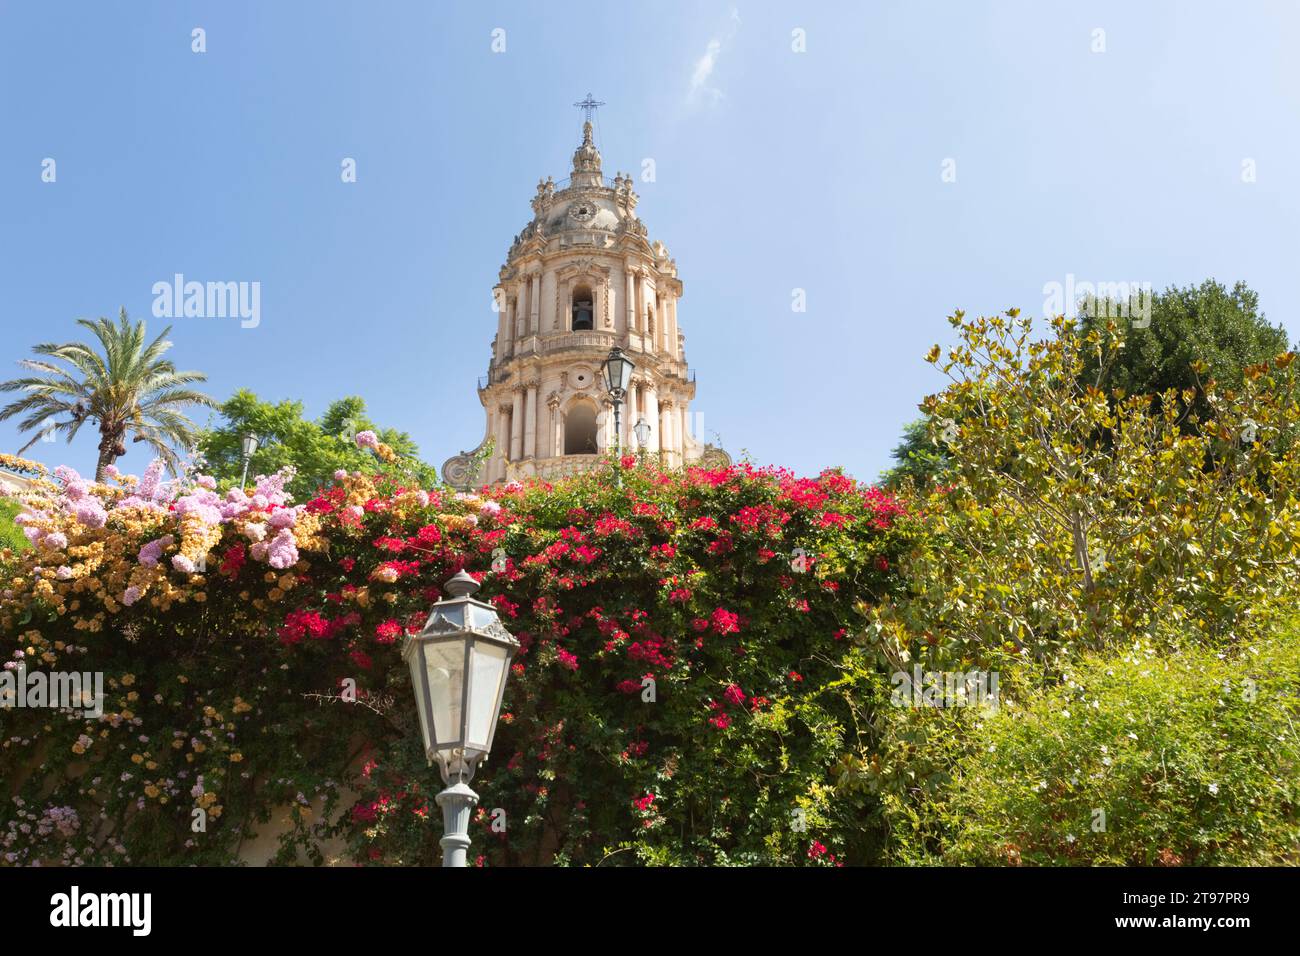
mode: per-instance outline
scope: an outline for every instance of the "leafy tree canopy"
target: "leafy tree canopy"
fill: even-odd
[[[1105,375],[1098,380],[1100,352],[1085,355],[1079,378],[1081,383],[1099,385],[1104,390],[1120,389],[1126,395],[1160,395],[1169,390],[1193,390],[1193,411],[1199,419],[1209,413],[1204,384],[1213,381],[1226,388],[1241,388],[1245,368],[1265,362],[1288,349],[1288,337],[1283,327],[1270,325],[1258,306],[1258,295],[1243,282],[1237,282],[1231,290],[1211,278],[1196,286],[1172,287],[1151,296],[1149,314],[1134,307],[1142,303],[1121,304],[1107,299],[1082,303],[1079,321],[1081,332],[1104,331],[1108,322],[1116,321],[1124,333],[1124,347],[1108,358]],[[922,489],[950,463],[943,446],[930,439],[925,418],[907,423],[900,442],[891,455],[896,464],[881,475],[883,484],[898,488],[906,477],[913,479]]]
[[[1230,289],[1210,278],[1198,286],[1172,287],[1152,297],[1148,326],[1138,328],[1148,317],[1129,315],[1124,347],[1109,368],[1104,387],[1123,389],[1126,394],[1157,395],[1168,390],[1196,389],[1201,396],[1203,382],[1214,379],[1221,387],[1238,388],[1242,384],[1243,369],[1269,360],[1288,349],[1287,335],[1283,327],[1270,325],[1258,307],[1258,294],[1239,281]],[[1079,314],[1082,331],[1101,330],[1117,312],[1112,302],[1086,303]],[[1082,372],[1085,382],[1095,379],[1099,358],[1090,354]],[[1203,363],[1204,372],[1194,372],[1193,363]]]
[[[928,434],[927,424],[925,418],[919,418],[905,425],[901,441],[891,452],[895,465],[881,474],[882,484],[891,488],[900,487],[905,479],[911,478],[918,488],[924,488],[936,476],[944,471],[948,464],[948,458],[941,446],[932,441]]]
[[[219,408],[225,423],[204,433],[198,446],[205,461],[204,470],[224,486],[238,483],[243,470],[242,437],[251,432],[261,440],[249,464],[249,480],[260,474],[269,475],[290,464],[298,473],[287,487],[297,500],[306,500],[318,486],[330,483],[335,470],[359,471],[365,474],[408,474],[413,482],[427,486],[436,483],[436,469],[418,459],[418,448],[408,434],[391,428],[380,428],[369,418],[363,398],[351,396],[333,401],[317,420],[306,419],[301,401],[266,402],[249,390],[239,390]],[[355,437],[361,431],[373,431],[393,452],[397,460],[390,464],[356,444]]]

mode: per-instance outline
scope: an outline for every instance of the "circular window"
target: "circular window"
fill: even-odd
[[[580,201],[573,204],[569,210],[569,215],[575,222],[584,223],[591,220],[594,216],[596,211],[594,205],[589,202],[584,201]]]

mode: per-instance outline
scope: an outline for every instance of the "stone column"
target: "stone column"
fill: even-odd
[[[508,301],[503,287],[497,287],[494,291],[494,301],[499,308],[496,353],[498,362],[504,361],[508,353],[508,342],[510,335],[508,324],[509,313],[508,308]]]
[[[626,283],[626,331],[630,334],[633,329],[635,320],[635,277],[630,262],[625,265]]]
[[[523,443],[522,445],[524,412],[523,408],[524,390],[522,386],[516,386],[513,391],[511,421],[510,460],[517,461],[522,457],[523,451]]]
[[[635,433],[633,429],[639,413],[638,409],[639,399],[642,389],[642,383],[639,380],[629,392],[624,410],[623,430],[624,434],[623,443],[624,453],[635,453],[638,447],[636,442]]]
[[[605,398],[601,404],[601,412],[598,418],[598,436],[601,446],[606,450],[612,450],[615,444],[613,422],[614,424],[613,405],[611,399]]]
[[[681,356],[678,346],[678,334],[676,304],[676,296],[671,296],[667,304],[667,309],[669,316],[667,332],[666,349],[673,358],[680,360]]]
[[[537,409],[537,400],[538,382],[534,380],[527,385],[525,408],[524,448],[523,453],[525,458],[535,457],[536,451]]]
[[[644,314],[646,293],[646,276],[642,273],[638,273],[637,282],[636,309],[636,331],[643,336],[645,331],[645,318]]]
[[[643,391],[645,412],[644,417],[650,428],[646,449],[648,453],[656,453],[659,449],[659,443],[660,427],[657,390],[653,382],[648,380]]]
[[[507,404],[501,404],[498,408],[498,424],[497,447],[496,451],[500,465],[498,478],[504,478],[506,473],[506,464],[509,460],[511,439],[510,428],[510,417],[511,406]]]
[[[558,396],[553,395],[547,402],[551,415],[551,457],[557,457],[563,454],[562,439],[562,420],[559,410],[560,402]]]
[[[671,398],[667,398],[662,401],[661,418],[661,448],[665,453],[665,464],[672,465],[676,463],[677,444],[673,431],[673,402]]]
[[[530,318],[529,333],[536,335],[539,330],[541,276],[540,271],[532,274],[530,281],[530,300],[529,304]]]
[[[677,409],[677,413],[678,421],[674,421],[674,428],[678,431],[679,437],[679,444],[681,451],[683,465],[686,461],[686,454],[689,430],[689,408],[686,402],[682,402]]]

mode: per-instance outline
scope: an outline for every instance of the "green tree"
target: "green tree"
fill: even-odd
[[[243,471],[242,438],[250,432],[260,439],[259,447],[249,463],[249,475],[270,474],[291,464],[298,474],[288,486],[297,501],[309,496],[320,485],[329,483],[338,468],[372,474],[408,475],[412,481],[427,487],[437,482],[436,470],[419,459],[417,446],[408,434],[389,428],[380,428],[369,418],[363,398],[352,396],[333,401],[317,420],[306,419],[301,401],[265,402],[248,390],[240,390],[219,407],[224,423],[203,434],[199,446],[208,473],[227,485],[237,484]],[[354,436],[361,431],[374,431],[382,444],[390,448],[396,460],[387,463],[371,451],[357,446]]]
[[[77,324],[93,332],[103,353],[81,341],[63,344],[42,343],[34,347],[34,353],[68,364],[71,368],[43,359],[21,359],[19,366],[40,374],[1,382],[0,391],[24,394],[0,409],[0,422],[24,414],[18,429],[37,433],[19,452],[19,456],[45,434],[64,433],[69,443],[87,421],[96,423],[100,437],[95,479],[102,482],[106,467],[126,453],[125,440],[130,433],[133,441],[148,443],[175,472],[180,460],[175,449],[192,449],[198,434],[195,424],[181,411],[191,405],[213,407],[215,401],[190,387],[207,379],[201,372],[177,371],[172,362],[162,357],[173,345],[165,339],[171,327],[147,345],[145,321],[131,322],[123,308],[116,326],[110,319],[77,320]]]
[[[17,501],[0,496],[0,550],[9,549],[20,551],[29,547],[28,542],[20,527],[13,520],[15,516],[23,510],[22,505]]]
[[[927,423],[923,417],[905,424],[901,442],[893,449],[891,456],[896,464],[882,473],[881,481],[887,488],[898,488],[908,477],[920,488],[924,488],[948,466],[948,457],[941,446],[937,444],[930,438]]]
[[[1072,320],[1056,319],[1051,339],[1034,339],[1029,323],[1012,310],[1004,316],[970,319],[959,313],[950,318],[960,338],[943,360],[937,346],[928,357],[952,380],[948,388],[924,401],[935,440],[939,422],[958,422],[947,446],[951,461],[943,487],[918,496],[914,508],[927,515],[930,536],[906,559],[915,593],[906,604],[874,609],[875,623],[895,634],[900,657],[922,651],[956,663],[1004,654],[1054,670],[1067,649],[1155,635],[1157,625],[1194,625],[1210,638],[1232,639],[1269,603],[1292,600],[1300,581],[1300,386],[1291,352],[1244,370],[1239,391],[1204,385],[1213,416],[1207,427],[1185,431],[1179,410],[1192,400],[1192,389],[1166,392],[1157,407],[1143,394],[1120,399],[1082,382],[1081,367],[1098,354],[1104,373],[1123,355],[1126,337],[1116,324],[1084,332]]]
[[[1169,390],[1194,389],[1197,418],[1209,411],[1204,398],[1204,382],[1215,381],[1223,388],[1240,388],[1244,368],[1266,361],[1288,349],[1288,337],[1283,327],[1270,325],[1258,308],[1258,295],[1240,281],[1230,290],[1211,278],[1198,286],[1172,287],[1151,297],[1149,317],[1128,315],[1126,329],[1123,317],[1116,319],[1125,333],[1124,347],[1109,365],[1103,389],[1119,388],[1129,395],[1158,395]],[[1104,330],[1108,320],[1119,312],[1112,301],[1085,303],[1080,311],[1081,331]],[[1094,381],[1100,362],[1099,354],[1089,354],[1081,374],[1084,381]]]
[[[1118,388],[1126,395],[1160,395],[1169,390],[1193,390],[1192,408],[1198,419],[1209,413],[1204,385],[1213,380],[1222,388],[1240,388],[1245,368],[1262,363],[1288,350],[1288,337],[1283,327],[1270,325],[1258,308],[1258,295],[1240,281],[1230,290],[1211,278],[1197,286],[1173,287],[1149,297],[1150,313],[1136,314],[1136,302],[1120,303],[1107,299],[1082,302],[1079,323],[1082,332],[1104,331],[1108,321],[1115,320],[1125,332],[1124,348],[1108,358],[1104,378],[1099,380],[1101,357],[1098,351],[1085,356],[1079,382],[1109,390]],[[908,476],[923,488],[950,463],[943,447],[930,439],[925,418],[906,424],[900,444],[891,452],[896,465],[882,473],[881,481],[894,489]]]

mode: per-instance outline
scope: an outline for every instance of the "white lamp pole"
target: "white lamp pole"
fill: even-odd
[[[243,468],[240,489],[245,488],[249,464],[253,455],[256,453],[260,443],[258,437],[251,432],[244,435],[242,439],[242,446]]]
[[[465,867],[470,840],[468,833],[470,815],[479,797],[468,785],[479,763],[485,761],[491,748],[512,659],[520,644],[501,624],[494,607],[471,596],[480,585],[462,569],[443,586],[450,597],[436,602],[422,631],[408,639],[402,653],[409,666],[426,756],[430,765],[437,763],[447,787],[434,798],[443,811],[444,834],[441,840],[444,867]]]

